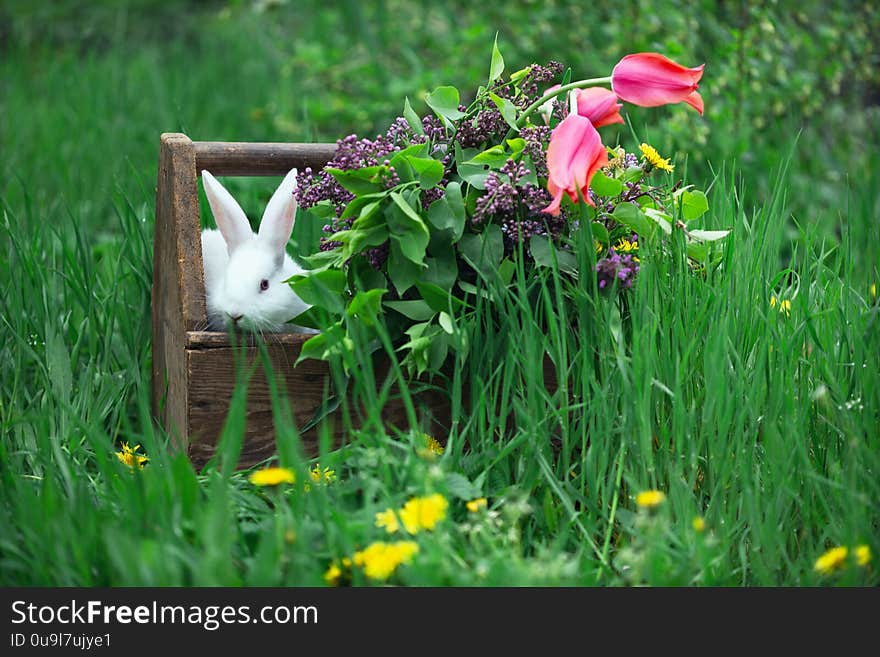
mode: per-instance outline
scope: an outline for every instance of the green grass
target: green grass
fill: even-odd
[[[109,11],[106,20],[117,36],[96,44],[14,41],[0,59],[0,248],[0,585],[320,585],[329,563],[386,536],[374,524],[375,513],[435,491],[449,497],[448,517],[433,532],[418,534],[419,554],[393,581],[416,585],[647,584],[783,585],[878,584],[877,569],[851,567],[829,579],[813,572],[813,562],[828,546],[867,544],[880,554],[880,379],[880,309],[868,286],[879,283],[880,243],[877,157],[852,145],[877,142],[870,108],[856,111],[839,139],[819,140],[819,126],[807,124],[796,147],[797,121],[764,144],[714,120],[704,159],[721,171],[709,193],[712,210],[707,228],[733,227],[722,270],[690,276],[682,259],[643,253],[643,267],[623,317],[606,297],[549,271],[517,283],[471,341],[468,363],[456,363],[448,385],[454,405],[467,408],[450,429],[442,457],[426,459],[419,431],[389,432],[372,415],[342,450],[322,452],[319,462],[336,471],[337,481],[303,491],[311,463],[301,458],[295,426],[280,422],[279,459],[297,471],[299,484],[274,493],[255,488],[234,467],[242,397],[236,396],[218,466],[197,473],[149,420],[150,290],[158,133],[181,129],[196,138],[231,140],[325,140],[388,121],[406,96],[448,81],[470,86],[483,77],[491,35],[523,18],[516,10],[479,20],[469,14],[453,41],[447,18],[433,9],[424,18],[445,57],[432,62],[392,19],[372,20],[348,61],[333,38],[334,10],[317,14],[285,43],[280,24],[241,8],[232,18],[195,18],[161,42],[133,15]],[[542,25],[515,39],[505,54],[512,66],[527,65],[549,27]],[[235,180],[231,188],[255,214],[273,189],[273,180]],[[121,441],[141,444],[152,461],[143,471],[130,471],[113,456]],[[383,44],[382,29],[400,39],[381,52],[411,62],[380,72],[362,54]],[[668,499],[654,514],[636,510],[634,494],[651,487],[665,491]],[[565,386],[551,393],[537,375],[545,358],[552,360]],[[489,512],[471,515],[464,500],[487,496]],[[711,183],[708,165],[691,162],[691,176]],[[788,316],[768,304],[771,295],[792,301]],[[652,141],[676,140],[652,122]],[[260,29],[276,30],[266,43],[254,38]],[[695,516],[706,518],[706,532],[693,531]],[[576,300],[570,307],[557,303],[564,290]],[[548,54],[573,60],[574,50]]]

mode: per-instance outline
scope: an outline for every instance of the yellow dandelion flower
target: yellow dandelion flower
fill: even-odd
[[[355,553],[352,560],[355,565],[363,568],[365,575],[372,579],[383,580],[388,579],[400,565],[410,562],[415,554],[419,551],[418,545],[412,541],[401,541],[394,543],[380,542],[373,543],[363,550]]]
[[[487,507],[487,500],[484,496],[467,502],[466,506],[469,512],[474,513],[478,512],[479,510]]]
[[[253,485],[260,486],[276,486],[283,483],[290,484],[295,484],[295,474],[289,468],[272,467],[253,472],[248,479]]]
[[[872,554],[870,548],[867,544],[861,544],[863,545],[855,546],[854,553],[857,565],[864,567],[868,565],[872,558]]]
[[[117,458],[128,467],[133,468],[136,466],[142,469],[149,460],[146,456],[141,455],[137,453],[141,446],[139,444],[131,448],[127,442],[123,442],[121,446],[122,450],[116,453]]]
[[[657,507],[665,501],[666,497],[662,491],[656,490],[648,490],[639,493],[635,499],[637,506],[647,509],[651,509]]]
[[[321,469],[320,464],[316,463],[314,467],[309,472],[311,480],[317,484],[324,483],[326,484],[331,483],[336,480],[336,476],[335,471],[328,468]]]
[[[874,300],[878,299],[877,298],[877,287],[876,283],[872,283],[869,288],[871,297]]]
[[[429,496],[420,498],[411,498],[399,512],[400,519],[408,533],[415,534],[422,530],[433,530],[437,523],[443,520],[446,516],[446,510],[449,502],[440,494],[434,494]]]
[[[622,237],[613,247],[616,253],[625,253],[638,252],[639,248],[638,242],[634,242],[626,239]]]
[[[348,557],[344,557],[340,560],[333,560],[324,575],[324,579],[327,584],[333,586],[337,586],[339,583],[343,575],[347,576],[352,566],[352,560]]]
[[[693,530],[698,533],[702,533],[705,530],[706,526],[705,520],[701,517],[698,516],[693,518],[692,523]]]
[[[375,520],[375,527],[382,528],[384,527],[387,533],[395,533],[399,531],[400,525],[395,513],[390,507],[384,511],[376,513]]]
[[[443,454],[445,450],[441,443],[431,436],[425,435],[426,443],[426,447],[429,451],[438,456]]]
[[[791,308],[791,301],[786,299],[784,300],[778,300],[776,296],[771,296],[770,299],[769,304],[771,308],[775,307],[779,304],[779,312],[785,314],[786,316],[790,316]]]
[[[655,148],[645,143],[640,144],[640,149],[648,164],[655,168],[669,172],[673,171],[674,167],[670,162],[668,158],[662,158]]]
[[[324,579],[327,584],[331,586],[336,586],[341,578],[342,574],[342,570],[340,568],[336,563],[332,563],[328,569],[324,574]]]
[[[597,241],[599,240],[594,240],[595,247],[597,255],[602,253],[604,249],[604,247],[601,242]]]
[[[821,574],[830,574],[844,565],[848,554],[848,549],[842,546],[838,546],[827,551],[817,559],[814,565],[814,570]]]

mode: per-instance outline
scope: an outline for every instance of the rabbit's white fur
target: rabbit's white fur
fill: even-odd
[[[314,332],[288,322],[310,307],[298,297],[284,281],[301,270],[286,252],[286,246],[292,232],[296,209],[294,194],[297,173],[295,169],[289,172],[271,198],[262,217],[258,234],[252,231],[244,212],[229,192],[207,171],[201,171],[204,189],[219,230],[204,229],[201,236],[208,321],[211,330],[225,330],[230,322],[236,322],[239,327],[259,331]]]

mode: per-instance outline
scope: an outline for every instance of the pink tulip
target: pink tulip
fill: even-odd
[[[597,131],[589,119],[578,114],[570,113],[553,131],[547,151],[548,189],[553,198],[550,204],[541,211],[557,216],[560,212],[560,204],[563,193],[567,193],[573,202],[577,204],[579,192],[589,205],[596,205],[589,199],[589,183],[596,171],[608,163],[608,156]]]
[[[651,107],[680,102],[684,102],[695,108],[698,112],[703,113],[703,102],[697,90],[703,71],[704,65],[693,68],[684,67],[658,53],[639,53],[625,56],[613,69],[611,79],[612,89],[620,99],[640,106]]]
[[[598,128],[615,123],[625,123],[619,112],[622,106],[614,92],[601,87],[590,87],[573,91],[577,100],[577,113],[589,119],[595,128]]]

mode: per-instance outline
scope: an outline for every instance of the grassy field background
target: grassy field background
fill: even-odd
[[[448,517],[418,537],[419,554],[390,581],[416,585],[649,584],[791,585],[879,583],[876,562],[825,576],[814,571],[815,560],[831,546],[880,548],[880,326],[876,287],[880,281],[878,16],[869,3],[740,3],[645,1],[585,10],[579,2],[528,2],[476,7],[469,3],[143,2],[3,3],[0,21],[0,585],[319,585],[331,563],[388,536],[373,524],[376,513],[435,492],[449,499]],[[473,412],[450,429],[443,456],[427,456],[418,430],[400,435],[370,424],[341,450],[321,454],[320,467],[335,470],[335,481],[303,489],[313,463],[301,460],[295,426],[282,427],[281,460],[297,471],[299,484],[276,492],[256,488],[231,467],[236,441],[228,439],[223,466],[197,473],[149,421],[150,293],[158,136],[178,130],[200,140],[331,141],[355,131],[364,137],[380,131],[401,111],[405,95],[424,113],[423,96],[439,83],[474,89],[484,78],[495,32],[510,69],[558,58],[580,75],[601,75],[628,51],[659,50],[688,65],[705,62],[705,118],[678,105],[649,112],[627,107],[634,132],[674,158],[679,172],[711,189],[708,228],[732,227],[724,268],[705,277],[688,276],[681,261],[645,258],[624,328],[611,303],[593,307],[585,296],[578,310],[596,319],[569,330],[570,318],[551,302],[564,281],[552,274],[521,283],[498,324],[473,337],[472,353],[485,353],[492,367],[459,367],[450,392],[460,402],[463,380],[471,381]],[[228,184],[250,215],[260,212],[277,180],[232,178]],[[574,404],[530,376],[546,354],[570,376]],[[151,465],[132,473],[114,455],[123,441],[143,446]],[[651,487],[668,497],[654,513],[636,509],[634,496]],[[486,496],[489,508],[472,514],[465,501]],[[629,149],[636,147],[628,126],[615,135]],[[769,304],[772,296],[791,302],[788,314]],[[525,298],[546,300],[527,312]]]

